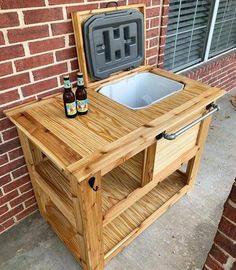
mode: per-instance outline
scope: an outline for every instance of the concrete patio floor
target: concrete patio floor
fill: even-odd
[[[236,94],[235,89],[219,101],[222,110],[214,116],[198,176],[196,185],[193,191],[181,200],[137,238],[122,252],[118,255],[106,266],[105,270],[193,270],[202,269],[204,263],[211,246],[222,213],[223,205],[229,193],[234,179],[236,175],[236,112],[232,107],[229,101],[231,95]],[[76,270],[82,269],[63,244],[37,212],[19,224],[8,231],[0,235],[0,270]]]

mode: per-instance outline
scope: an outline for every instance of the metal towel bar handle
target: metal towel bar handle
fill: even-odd
[[[180,135],[191,128],[192,127],[199,123],[214,113],[220,110],[220,107],[216,104],[212,103],[210,106],[209,112],[205,114],[201,117],[192,122],[184,127],[180,129],[174,133],[168,133],[164,132],[162,137],[168,140],[173,140],[177,138]]]

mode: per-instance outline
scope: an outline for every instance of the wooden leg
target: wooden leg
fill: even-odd
[[[89,184],[89,178],[79,183],[73,184],[73,189],[76,187],[77,190],[73,190],[74,195],[76,195],[73,199],[74,203],[76,222],[78,238],[80,245],[81,259],[83,262],[83,268],[87,270],[102,270],[104,267],[104,256],[103,235],[102,212],[102,204],[101,177],[100,172],[93,176],[95,177],[94,189],[97,185],[98,190],[96,191],[91,188]]]
[[[23,151],[26,163],[34,190],[35,195],[37,202],[39,210],[42,216],[46,219],[45,208],[44,208],[40,198],[40,191],[39,191],[35,182],[34,167],[34,166],[42,160],[43,156],[41,152],[35,147],[33,152],[32,149],[33,146],[25,135],[18,129],[18,133],[21,144]]]
[[[151,181],[153,180],[154,167],[155,161],[156,151],[156,147],[157,143],[156,142],[144,150],[144,154],[143,169],[142,177],[141,182],[141,187],[145,186],[147,184]]]
[[[213,117],[208,117],[210,118],[207,118],[201,123],[197,140],[197,146],[199,147],[199,151],[197,152],[196,156],[191,159],[188,163],[186,174],[187,176],[187,182],[189,186],[189,190],[190,192],[193,188],[196,180],[197,173],[199,168],[201,158],[205,143],[208,133],[209,128],[212,118]]]

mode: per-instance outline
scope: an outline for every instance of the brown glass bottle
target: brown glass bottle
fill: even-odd
[[[88,103],[87,92],[84,86],[83,75],[82,73],[78,72],[77,75],[77,85],[76,96],[77,110],[77,114],[79,115],[83,115],[87,114],[88,110]]]
[[[64,85],[64,91],[65,89],[63,96],[64,105],[65,113],[66,117],[71,118],[75,118],[77,114],[76,106],[76,102],[74,93],[72,91],[71,84],[69,83]]]

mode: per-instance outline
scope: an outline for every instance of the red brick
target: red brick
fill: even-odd
[[[157,62],[157,57],[156,56],[151,58],[150,57],[147,61],[147,64],[152,66],[156,66]]]
[[[149,40],[149,44],[150,48],[154,47],[158,45],[158,39],[156,38],[151,39]]]
[[[62,8],[47,8],[49,9],[44,9],[28,10],[23,12],[25,25],[26,24],[29,24],[46,22],[58,20],[62,20],[63,18]]]
[[[0,45],[5,45],[5,42],[4,37],[2,31],[0,31]]]
[[[98,4],[84,4],[82,5],[74,6],[70,6],[66,8],[67,12],[67,18],[71,18],[71,12],[78,11],[91,10],[96,9],[98,8]]]
[[[2,47],[0,51],[0,61],[3,61],[15,58],[21,57],[25,55],[24,52],[23,46],[21,45],[12,45],[10,46]]]
[[[9,74],[13,73],[12,64],[13,63],[8,62],[10,63],[4,63],[0,64],[0,77],[5,76]]]
[[[0,155],[1,155],[20,146],[20,143],[18,138],[17,138],[15,139],[14,139],[2,144],[0,150]]]
[[[16,127],[14,127],[12,128],[7,130],[2,133],[4,141],[10,140],[14,138],[18,137],[18,133],[17,132]]]
[[[144,1],[142,0],[128,0],[128,4],[132,5],[133,4],[144,4],[145,2],[146,6],[150,6],[151,4],[151,0]]]
[[[38,99],[39,100],[43,98],[50,96],[48,95],[60,94],[58,93],[63,93],[63,88],[61,87],[57,88],[56,88],[52,90],[45,92],[43,92],[37,95]]]
[[[30,198],[31,198],[35,195],[34,194],[33,190],[32,190],[28,191],[29,192],[23,194],[11,201],[10,202],[10,206],[13,207],[14,207],[22,203]]]
[[[70,35],[69,38],[69,46],[71,46],[75,45],[75,39],[74,35]]]
[[[160,0],[152,0],[152,4],[153,6],[158,5],[160,4]]]
[[[14,179],[19,177],[20,176],[25,174],[29,172],[28,171],[26,164],[25,166],[23,166],[20,168],[19,168],[12,172],[12,175]]]
[[[73,33],[73,29],[72,22],[70,21],[68,22],[52,23],[51,26],[52,30],[52,34],[55,36],[56,35],[62,35],[68,33]]]
[[[160,34],[160,36],[166,36],[167,32],[167,27],[161,27]]]
[[[72,60],[71,63],[71,70],[78,70],[79,68],[78,64],[78,60],[76,59],[74,60]]]
[[[159,18],[154,18],[150,19],[150,28],[158,27],[159,25]]]
[[[36,204],[36,200],[35,197],[30,198],[29,200],[25,201],[25,206],[26,208],[34,204]]]
[[[232,266],[231,270],[236,270],[236,261],[235,261]]]
[[[30,181],[29,176],[27,175],[24,176],[18,179],[13,181],[10,183],[6,185],[4,185],[3,190],[6,194],[7,193],[21,186]]]
[[[6,164],[0,167],[0,175],[3,175],[9,173],[9,172],[18,168],[22,166],[22,164],[23,166],[25,162],[23,157],[21,158],[20,158],[16,160]]]
[[[0,80],[1,89],[0,90],[4,90],[10,88],[11,88],[25,84],[30,82],[29,73],[23,73],[21,74],[20,74],[8,77],[2,78]]]
[[[0,186],[2,186],[10,182],[11,180],[10,174],[8,174],[0,178]]]
[[[22,148],[20,147],[18,148],[13,150],[9,152],[10,161],[11,160],[21,157],[22,156],[23,156]]]
[[[214,243],[209,253],[212,257],[214,257],[217,261],[221,263],[222,265],[226,263],[229,256],[225,254],[224,254]]]
[[[23,8],[34,7],[38,7],[45,6],[45,1],[43,0],[35,0],[31,1],[27,0],[2,0],[1,3],[1,9],[8,9]]]
[[[229,204],[229,202],[227,202],[224,207],[223,216],[227,217],[230,220],[235,223],[236,223],[236,209]]]
[[[235,241],[236,239],[236,225],[235,225],[226,219],[227,218],[222,217],[222,218],[219,225],[218,229],[223,233],[230,238]],[[236,215],[236,211],[235,209],[235,213]]]
[[[10,227],[15,223],[13,219],[10,219],[8,220],[2,224],[0,224],[0,232],[2,232],[9,228]]]
[[[36,26],[28,27],[20,29],[13,29],[8,31],[8,34],[9,42],[12,43],[18,42],[31,40],[41,38],[50,36],[49,35],[48,25],[43,25],[41,26]]]
[[[26,209],[22,212],[17,215],[16,216],[17,220],[20,220],[28,216],[34,212],[38,209],[37,206],[38,205],[34,205],[30,206],[30,207]]]
[[[48,54],[44,54],[27,58],[20,60],[15,61],[16,70],[18,71],[22,71],[25,70],[30,69],[41,66],[46,65],[53,63],[54,59],[53,58],[53,54],[51,53],[46,53]]]
[[[9,206],[5,205],[1,207],[0,208],[0,215],[1,215],[8,211],[8,207]]]
[[[19,194],[17,190],[13,190],[13,191],[1,197],[0,198],[0,205],[2,205],[8,202],[12,199],[18,196]]]
[[[0,28],[10,27],[17,26],[19,25],[18,14],[15,12],[6,12],[8,13],[4,13],[0,14]]]
[[[62,63],[60,64],[44,68],[39,70],[33,71],[34,81],[40,80],[44,78],[55,76],[59,74],[66,73],[68,69],[67,64],[68,63]]]
[[[169,14],[169,6],[163,6],[162,12],[162,16],[165,16]]]
[[[6,154],[2,155],[0,155],[0,166],[8,162],[8,158]]]
[[[209,255],[206,262],[206,266],[211,269],[216,270],[224,270],[224,268],[210,257]]]
[[[124,0],[115,1],[118,3],[118,6],[122,6],[126,5],[126,1]],[[100,8],[106,8],[108,3],[106,2],[104,3],[100,3]],[[114,7],[115,5],[116,4],[112,3],[108,6],[110,7]],[[93,0],[89,0],[86,2],[96,2]],[[97,2],[101,2],[98,0],[97,0]]]
[[[223,235],[219,232],[218,232],[215,237],[214,242],[229,254],[234,257],[236,257],[236,242],[235,244],[230,240]]]
[[[146,33],[146,37],[147,39],[155,37],[159,36],[158,35],[158,29],[157,28],[155,29],[147,30]]]
[[[56,60],[59,61],[68,60],[66,59],[75,58],[77,56],[75,47],[71,47],[73,48],[70,48],[59,51],[56,52]]]
[[[236,203],[236,181],[235,184],[234,184],[230,193],[229,197],[232,202]],[[236,75],[235,76],[236,78]]]
[[[146,11],[146,17],[148,18],[152,17],[156,17],[159,16],[160,10],[160,8],[158,7],[152,8],[154,7],[150,8],[147,8]]]
[[[24,210],[23,205],[18,205],[18,206],[4,214],[5,215],[0,216],[0,223],[2,223],[8,219],[14,216],[20,212]]]
[[[31,54],[32,54],[49,51],[54,50],[61,48],[63,48],[65,45],[65,38],[63,37],[58,37],[60,38],[56,38],[45,40],[43,40],[32,42],[29,43],[29,47]]]
[[[162,28],[163,26],[167,26],[168,24],[168,16],[162,16],[161,19],[161,24]]]
[[[23,87],[22,88],[22,92],[24,96],[28,96],[37,94],[43,91],[48,90],[54,88],[58,86],[57,83],[57,79],[55,78],[51,78],[53,79],[50,79],[33,84]]]
[[[2,131],[8,128],[10,128],[14,126],[14,124],[7,118],[3,118],[5,119],[0,120],[0,131]],[[0,153],[1,155],[1,151]]]
[[[49,5],[56,5],[63,4],[78,3],[82,3],[85,1],[83,0],[49,0]]]
[[[157,47],[156,47],[146,50],[146,57],[148,58],[152,56],[156,56],[157,54]]]
[[[24,193],[28,191],[33,189],[31,182],[28,182],[28,183],[19,188],[21,193]]]
[[[8,103],[16,100],[20,98],[17,90],[13,90],[11,91],[10,91],[2,93],[0,91],[0,105]]]

